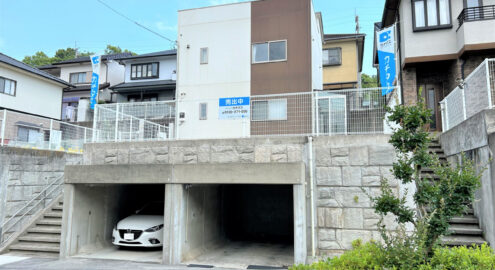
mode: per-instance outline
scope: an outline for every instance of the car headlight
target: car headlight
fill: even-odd
[[[155,232],[162,229],[164,225],[162,224],[160,225],[159,225],[146,229],[145,232]]]

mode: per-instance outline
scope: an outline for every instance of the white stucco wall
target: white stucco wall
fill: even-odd
[[[312,47],[311,51],[312,59],[312,90],[319,90],[323,89],[323,81],[322,56],[323,52],[322,45],[322,36],[321,29],[315,14],[314,7],[312,1],[311,2],[310,16],[311,20],[311,38]]]
[[[463,1],[458,0],[451,1],[451,16],[452,28],[417,32],[413,32],[413,18],[411,1],[401,1],[400,7],[401,21],[401,35],[404,41],[401,45],[403,50],[402,59],[414,57],[439,55],[456,54],[458,53],[456,31],[458,25],[457,18],[463,8]]]
[[[64,85],[57,83],[56,82],[4,64],[0,64],[0,76],[16,81],[16,92],[15,96],[0,94],[0,106],[5,108],[56,119],[61,119],[62,96]]]
[[[125,60],[125,82],[136,82],[160,80],[176,80],[176,76],[175,72],[177,69],[177,56],[163,56],[165,57],[149,58],[138,59],[130,60]],[[153,62],[159,62],[159,78],[149,79],[131,80],[130,76],[131,76],[131,64],[147,63],[151,63]]]
[[[99,82],[100,84],[109,82],[112,85],[118,84],[124,82],[124,77],[125,67],[121,65],[116,61],[112,60],[108,61],[103,61],[100,66],[100,78]],[[84,72],[92,72],[92,67],[90,62],[81,63],[66,65],[61,65],[60,78],[68,82],[69,82],[71,73]],[[91,80],[91,76],[87,77],[88,85]],[[107,64],[108,66],[108,79],[107,76]]]
[[[178,18],[178,68],[177,97],[179,101],[178,112],[186,112],[186,120],[178,125],[179,138],[223,138],[244,136],[249,134],[249,119],[243,120],[218,120],[219,98],[224,97],[241,97],[250,95],[251,41],[251,2],[227,5],[189,10],[179,11]],[[206,120],[199,120],[199,106],[200,102],[207,102],[208,115]],[[200,64],[200,48],[207,47],[209,51],[208,64]]]

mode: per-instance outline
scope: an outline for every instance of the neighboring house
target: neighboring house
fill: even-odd
[[[365,38],[365,34],[325,34],[323,44],[323,90],[329,90],[361,88],[361,75],[363,59],[363,54]]]
[[[169,50],[134,56],[130,56],[117,58],[120,64],[125,66],[125,74],[124,81],[119,84],[113,84],[110,88],[115,95],[114,101],[119,103],[126,102],[139,102],[154,101],[171,100],[175,99],[175,93],[177,74],[177,50]]]
[[[418,100],[420,92],[433,113],[430,129],[434,131],[441,131],[442,127],[439,102],[447,95],[485,59],[495,57],[495,0],[439,0],[435,1],[419,0],[406,1],[392,0],[386,0],[382,21],[375,25],[375,29],[387,27],[396,24],[396,37],[399,55],[397,60],[399,69],[399,77],[404,104],[413,104]],[[377,65],[376,50],[373,63]]]
[[[46,70],[52,74],[60,74],[59,78],[74,85],[74,86],[64,90],[62,117],[64,121],[78,122],[91,121],[92,113],[89,107],[90,90],[90,86],[92,74],[92,68],[89,56],[62,61],[39,67],[43,70]],[[114,102],[115,100],[109,87],[124,82],[124,67],[114,60],[121,57],[131,56],[130,52],[121,54],[103,55],[101,60],[99,86],[99,100],[106,102]]]
[[[178,103],[180,138],[195,138],[199,136],[203,138],[237,137],[280,133],[279,125],[289,126],[297,120],[306,117],[305,125],[293,125],[293,129],[281,131],[294,134],[311,133],[311,93],[322,88],[322,31],[321,14],[314,12],[311,0],[266,0],[231,4],[179,11],[178,20],[178,68],[177,97]],[[233,119],[228,116],[220,115],[220,106],[234,101],[246,105],[246,97],[251,96],[251,105],[246,117]],[[309,108],[295,107],[295,96],[283,94],[308,93],[303,99],[309,99],[300,103]],[[269,94],[279,96],[263,97],[259,96]]]
[[[4,54],[0,53],[0,107],[1,123],[3,116],[3,109],[9,110],[17,113],[8,114],[4,141],[7,143],[11,140],[30,142],[39,138],[40,134],[44,134],[50,126],[50,119],[61,120],[62,102],[62,98],[64,89],[71,87],[71,84],[52,75],[14,59]]]

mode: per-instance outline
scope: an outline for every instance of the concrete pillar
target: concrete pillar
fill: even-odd
[[[68,258],[71,254],[70,253],[72,236],[72,217],[74,209],[74,204],[75,186],[72,184],[64,184],[64,198],[63,211],[62,224],[63,224],[62,228],[60,244],[60,252],[59,257],[62,259]]]
[[[178,265],[181,261],[181,240],[183,225],[183,210],[184,192],[182,184],[165,184],[165,201],[164,222],[164,226],[163,230],[164,234],[163,241],[163,264],[170,265]]]
[[[305,185],[299,184],[297,185],[293,185],[293,194],[294,216],[294,263],[297,264],[306,263],[307,254],[307,250],[306,213],[306,204],[305,189]]]

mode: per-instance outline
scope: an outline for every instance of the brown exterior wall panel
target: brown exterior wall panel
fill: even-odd
[[[311,91],[311,42],[310,17],[310,0],[268,0],[252,2],[251,13],[251,39],[253,43],[281,40],[287,40],[287,61],[282,62],[251,64],[251,94],[256,95],[286,93],[303,92]]]

